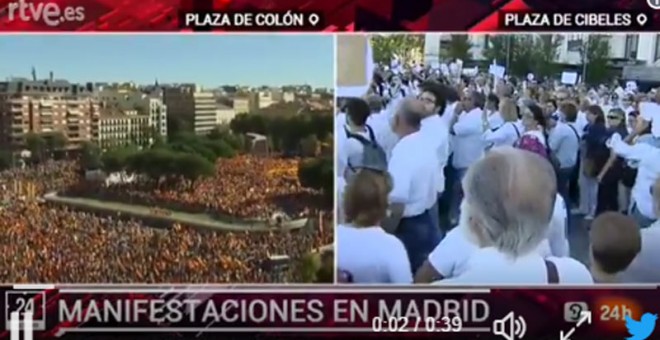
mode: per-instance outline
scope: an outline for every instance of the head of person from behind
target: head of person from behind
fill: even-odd
[[[544,114],[542,109],[538,106],[534,104],[530,104],[522,107],[522,121],[525,131],[544,131],[547,127],[547,121]]]
[[[364,127],[368,118],[371,113],[371,109],[365,100],[361,98],[346,98],[344,105],[344,111],[347,117],[347,122],[349,126],[354,129],[359,129]]]
[[[506,146],[493,149],[469,169],[462,183],[465,196],[461,209],[461,226],[468,226],[468,238],[480,248],[493,247],[500,253],[516,258],[534,251],[545,238],[554,208],[557,188],[554,170],[548,161],[533,153]]]
[[[626,270],[641,250],[641,238],[640,229],[634,219],[630,217],[617,212],[605,212],[597,217],[592,223],[590,231],[590,244],[591,272],[596,282],[607,283],[613,283],[617,281],[617,274]]]
[[[367,169],[362,169],[349,181],[344,191],[343,204],[343,209],[347,223],[356,228],[365,227],[379,226],[382,220],[386,217],[389,204],[388,201],[388,195],[392,188],[392,181],[388,173]]]
[[[369,107],[372,114],[376,114],[381,112],[384,108],[384,101],[382,97],[378,95],[370,95],[366,97],[366,101]]]
[[[402,138],[416,132],[420,129],[422,117],[427,113],[426,106],[422,101],[415,99],[406,99],[400,105],[396,114],[395,115],[392,127],[394,133],[400,138]]]
[[[603,111],[599,105],[592,105],[586,108],[588,122],[592,125],[605,125],[605,116]]]
[[[513,99],[509,98],[505,98],[500,101],[499,107],[499,111],[502,118],[505,122],[516,122],[518,119],[518,109],[516,103]]]
[[[388,173],[369,169],[361,169],[350,179],[345,188],[341,202],[344,222],[350,227],[365,230],[373,227],[380,228],[381,222],[386,218],[388,209],[388,195],[392,188],[392,181]],[[352,272],[353,268],[344,262],[344,267],[338,265],[337,270],[337,280],[341,283],[350,283],[354,282],[355,275],[361,275],[357,272]]]
[[[442,85],[436,82],[432,81],[427,81],[421,85],[421,92],[417,98],[424,104],[425,112],[425,116],[436,114],[443,114],[446,106],[447,105],[447,101],[443,93]]]

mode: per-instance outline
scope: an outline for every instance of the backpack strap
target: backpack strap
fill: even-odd
[[[375,134],[372,128],[367,124],[365,124],[365,127],[367,130],[372,144],[377,145],[377,140],[376,142]]]
[[[347,127],[345,127],[345,130],[347,138],[352,138],[358,140],[361,144],[366,145],[370,145],[374,139],[373,132],[370,127],[367,126],[367,127],[370,137],[372,140],[370,140],[359,134],[349,131]]]
[[[520,139],[521,135],[519,130],[515,123],[511,122],[511,124],[515,130],[517,135],[517,138]]]
[[[351,132],[345,125],[344,128],[347,138],[350,139],[352,138],[358,140],[363,146],[372,145],[377,145],[374,133],[371,127],[365,124],[365,126],[369,134],[369,139],[365,138],[363,135]],[[349,160],[347,163],[348,168],[355,173],[356,169],[355,166]]]
[[[544,259],[544,261],[547,273],[548,283],[551,284],[558,284],[559,282],[559,277],[558,270],[555,264],[551,261]]]
[[[578,133],[574,127],[570,124],[567,124],[571,129],[574,133],[578,141],[579,143],[581,139],[580,138]]]

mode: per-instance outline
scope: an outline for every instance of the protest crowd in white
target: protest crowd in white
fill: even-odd
[[[369,86],[337,88],[339,97],[336,120],[338,224],[336,234],[338,279],[345,283],[441,284],[535,284],[660,283],[660,268],[653,259],[660,255],[660,90],[643,90],[632,80],[600,85],[586,85],[575,72],[565,72],[555,79],[538,79],[531,73],[523,79],[508,76],[506,68],[494,61],[488,69],[463,67],[461,59],[434,64],[404,63],[395,55],[389,65],[375,64],[367,46],[366,71],[374,76]],[[569,228],[589,228],[589,259],[581,261],[570,256]],[[578,217],[581,223],[570,223]]]

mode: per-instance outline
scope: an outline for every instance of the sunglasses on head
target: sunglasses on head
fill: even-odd
[[[617,116],[607,116],[607,118],[613,120],[617,119],[621,119],[623,117]]]

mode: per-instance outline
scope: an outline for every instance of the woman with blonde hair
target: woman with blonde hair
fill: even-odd
[[[520,137],[523,129],[518,116],[518,110],[515,100],[508,98],[503,98],[500,103],[499,112],[504,122],[502,125],[492,130],[488,124],[488,117],[482,117],[482,125],[483,131],[482,138],[488,148],[505,145],[512,146]]]
[[[392,183],[389,174],[379,171],[362,169],[351,179],[345,189],[343,203],[343,210],[345,223],[336,226],[337,268],[344,278],[350,277],[350,281],[354,283],[390,283],[407,284],[412,282],[412,272],[407,252],[402,242],[396,237],[386,232],[381,226],[382,221],[387,217],[389,207],[388,195],[392,188]]]

